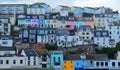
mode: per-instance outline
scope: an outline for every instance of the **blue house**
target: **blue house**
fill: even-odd
[[[20,30],[22,31],[20,33],[22,37],[22,43],[36,43],[37,41],[37,33],[36,29],[28,29],[24,28]]]
[[[81,59],[79,60],[74,60],[74,70],[84,70],[85,66],[86,68],[88,64],[88,60],[84,59],[83,60]]]
[[[53,51],[52,53],[51,51],[50,62],[51,67],[56,68],[62,68],[63,62],[63,55],[62,51]]]

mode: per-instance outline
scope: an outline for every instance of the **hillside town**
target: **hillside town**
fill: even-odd
[[[51,68],[54,70],[120,70],[120,19],[120,15],[118,10],[116,10],[106,7],[103,6],[99,7],[83,7],[73,6],[69,7],[69,6],[58,5],[57,7],[53,8],[49,5],[41,2],[36,2],[38,3],[30,4],[0,4],[0,69],[6,69],[15,68],[19,69],[26,68],[48,68],[45,70],[50,70]]]

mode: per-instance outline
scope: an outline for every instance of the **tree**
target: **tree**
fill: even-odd
[[[45,44],[45,48],[49,51],[50,50],[57,50],[58,48],[58,46],[54,46],[49,44]]]

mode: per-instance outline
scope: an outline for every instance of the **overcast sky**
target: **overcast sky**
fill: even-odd
[[[48,4],[52,7],[56,7],[58,5],[74,6],[78,6],[82,7],[86,6],[93,7],[98,7],[102,6],[109,7],[115,10],[119,10],[120,13],[120,0],[0,0],[1,5],[2,4],[12,3],[16,4],[14,3],[19,3],[19,4],[23,3],[26,4],[24,3],[29,4],[27,3],[31,4],[37,2],[46,2],[44,3]]]

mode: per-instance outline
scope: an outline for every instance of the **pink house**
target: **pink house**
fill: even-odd
[[[32,19],[31,25],[36,26],[34,25],[38,25],[38,19]]]
[[[73,29],[74,29],[75,24],[76,26],[76,21],[66,21],[66,26],[70,26],[71,31]]]

